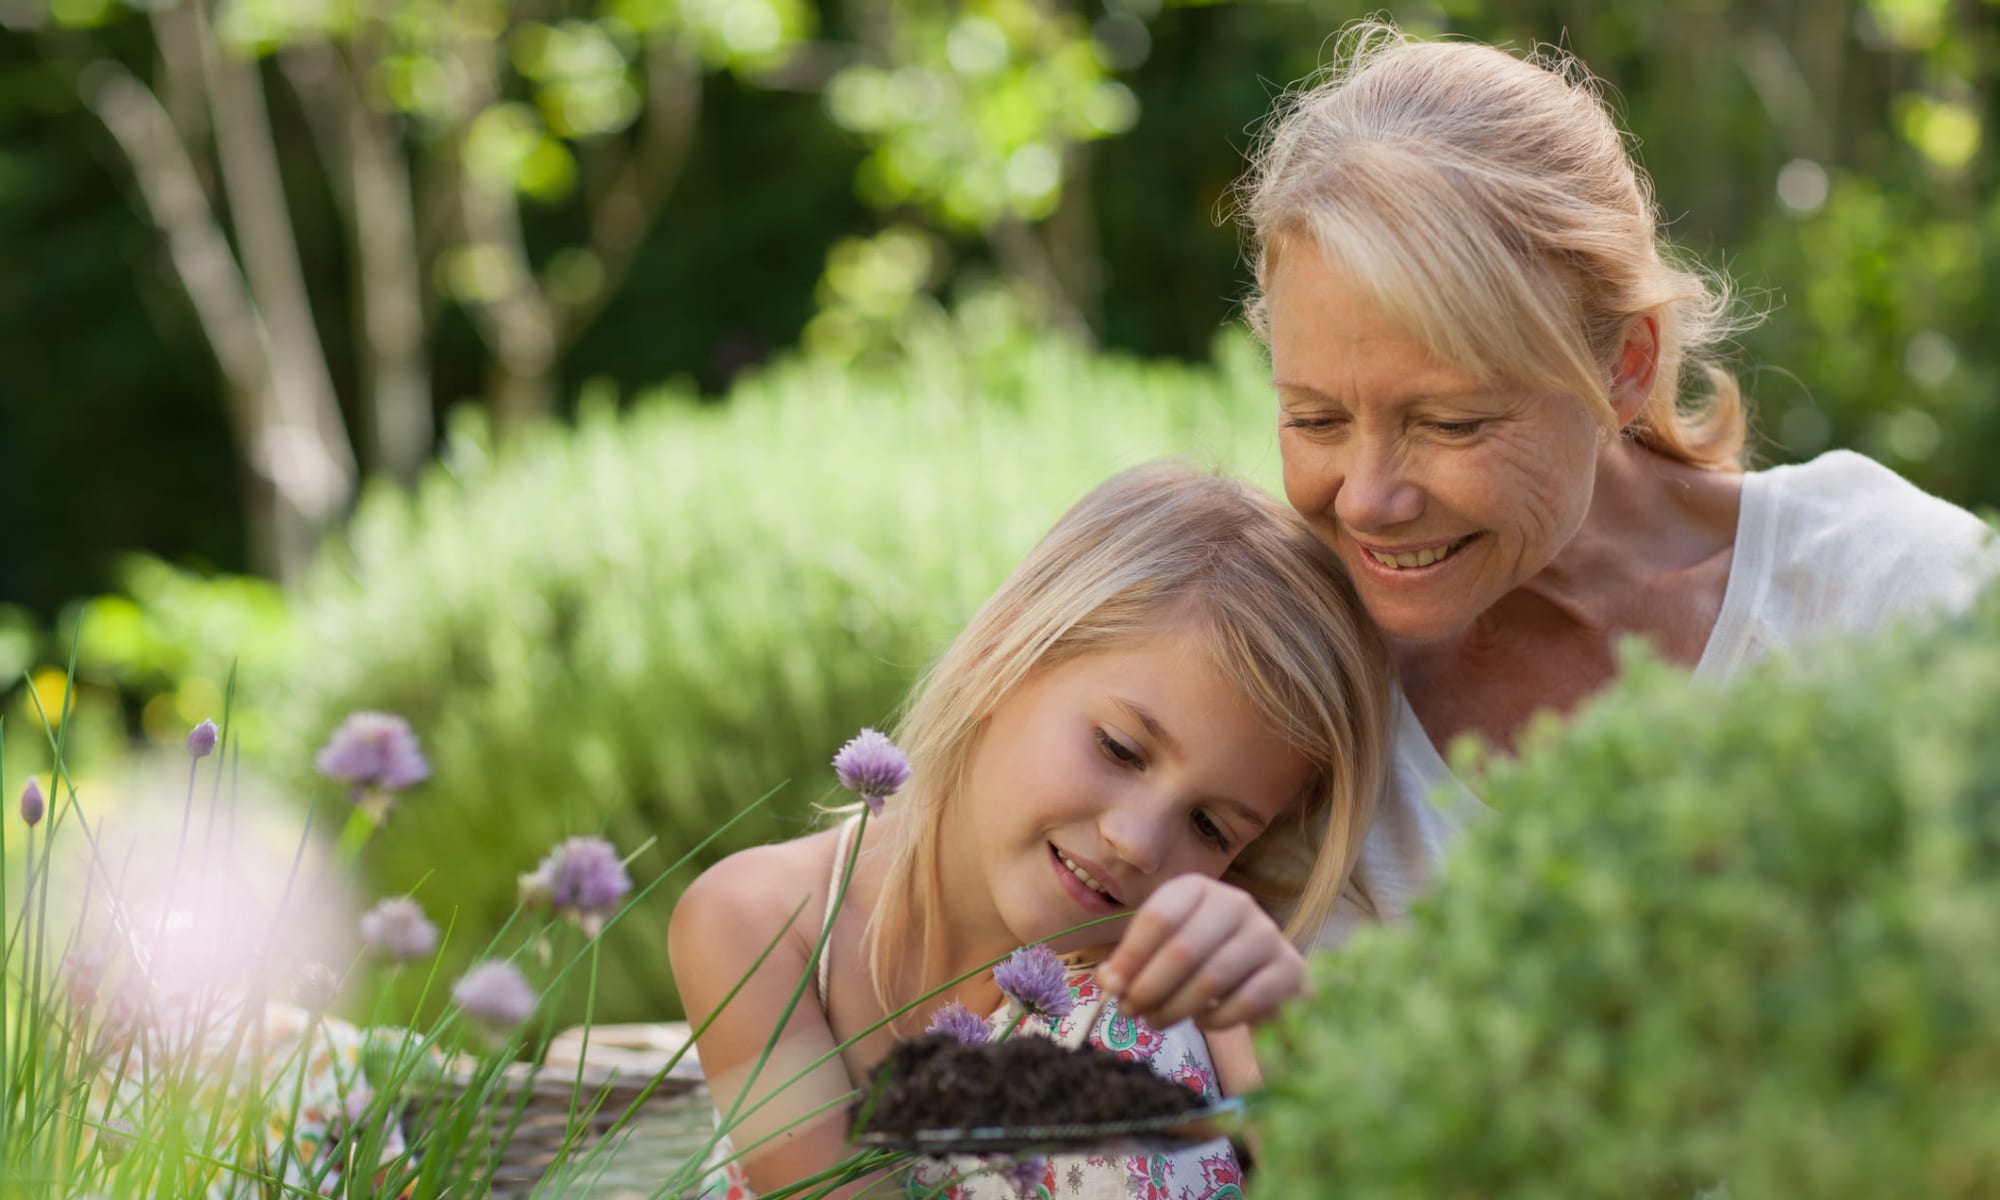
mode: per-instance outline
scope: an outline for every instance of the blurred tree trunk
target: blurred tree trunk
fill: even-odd
[[[245,508],[256,568],[282,581],[294,581],[305,567],[322,525],[349,499],[353,482],[351,454],[334,413],[336,440],[330,443],[313,404],[331,401],[331,390],[301,394],[290,389],[313,386],[310,369],[280,372],[281,355],[251,287],[239,267],[172,119],[150,89],[112,61],[101,59],[79,77],[84,100],[99,115],[131,164],[147,209],[164,236],[168,254],[224,374],[226,409],[247,469]]]
[[[634,137],[629,142],[606,138],[597,149],[590,176],[589,210],[590,254],[602,273],[596,288],[574,298],[565,313],[561,335],[563,348],[571,346],[600,314],[623,283],[640,248],[685,167],[698,132],[703,96],[700,62],[685,36],[662,37],[645,55],[647,102]]]
[[[364,82],[380,64],[372,39],[357,40],[351,61],[326,44],[289,48],[277,59],[302,101],[345,224],[351,247],[355,326],[363,332],[357,350],[360,366],[359,424],[365,465],[410,485],[434,448],[435,426],[427,346],[428,327],[413,188],[402,142],[402,120],[368,101]]]
[[[456,131],[458,173],[454,193],[459,226],[468,250],[482,256],[492,275],[492,291],[466,298],[490,357],[489,396],[497,428],[503,435],[548,412],[555,397],[555,370],[559,355],[591,325],[628,274],[632,262],[684,168],[701,115],[701,64],[686,38],[664,35],[645,56],[647,102],[632,136],[606,135],[594,141],[585,216],[590,240],[576,251],[595,276],[588,287],[558,288],[535,272],[521,224],[518,197],[511,183],[487,178],[468,160],[469,121]],[[473,81],[468,113],[480,113],[501,100],[500,60],[491,41],[466,44],[460,57]]]
[[[464,296],[489,355],[488,392],[496,428],[504,437],[550,409],[554,398],[558,316],[531,262],[522,229],[514,180],[488,177],[474,160],[470,142],[475,118],[502,99],[500,46],[475,36],[461,41],[457,58],[465,70],[470,101],[453,140],[458,170],[455,192],[458,219],[466,253],[477,257],[481,282],[477,291]]]

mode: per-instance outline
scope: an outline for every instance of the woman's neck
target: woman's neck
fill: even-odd
[[[1541,708],[1566,712],[1602,687],[1615,672],[1615,642],[1628,634],[1643,637],[1667,660],[1691,667],[1698,661],[1719,612],[1733,550],[1742,476],[1682,465],[1620,438],[1599,454],[1591,505],[1579,530],[1546,567],[1491,607],[1458,636],[1422,645],[1402,643],[1396,647],[1405,690],[1432,740],[1442,745],[1461,732],[1473,732],[1504,748],[1525,718]]]
[[[1695,571],[1730,551],[1734,542],[1741,491],[1741,474],[1701,469],[1663,457],[1622,437],[1608,445],[1598,456],[1591,503],[1581,527],[1551,562],[1517,591],[1568,612],[1581,627],[1611,634],[1651,631],[1646,590]]]

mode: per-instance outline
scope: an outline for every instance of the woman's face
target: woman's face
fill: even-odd
[[[1394,638],[1424,643],[1451,637],[1547,566],[1576,533],[1590,505],[1601,430],[1582,402],[1573,397],[1512,387],[1440,363],[1329,267],[1309,242],[1280,256],[1268,289],[1273,373],[1280,406],[1280,441],[1286,496],[1344,562],[1371,617]]]

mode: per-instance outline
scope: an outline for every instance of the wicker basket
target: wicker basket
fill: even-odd
[[[543,1196],[589,1196],[607,1200],[651,1196],[667,1178],[707,1144],[715,1126],[712,1103],[692,1047],[604,1148],[597,1149],[607,1133],[690,1036],[687,1025],[676,1023],[591,1026],[586,1059],[583,1028],[568,1030],[553,1039],[543,1065],[516,1064],[506,1069],[507,1084],[493,1096],[496,1147],[516,1106],[523,1106],[519,1122],[500,1148],[490,1194],[498,1200],[511,1200],[533,1194],[561,1156],[565,1167],[540,1190]],[[572,1141],[571,1107],[583,1058],[580,1108],[587,1109],[601,1093],[605,1100],[583,1118]],[[448,1072],[462,1082],[470,1075]]]

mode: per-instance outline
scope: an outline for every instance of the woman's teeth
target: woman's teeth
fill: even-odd
[[[1060,861],[1087,887],[1094,891],[1109,897],[1108,889],[1098,882],[1082,868],[1072,861],[1058,849],[1056,853]]]
[[[1413,552],[1390,554],[1370,550],[1366,552],[1382,565],[1394,568],[1408,568],[1428,566],[1443,560],[1467,539],[1460,540]]]

